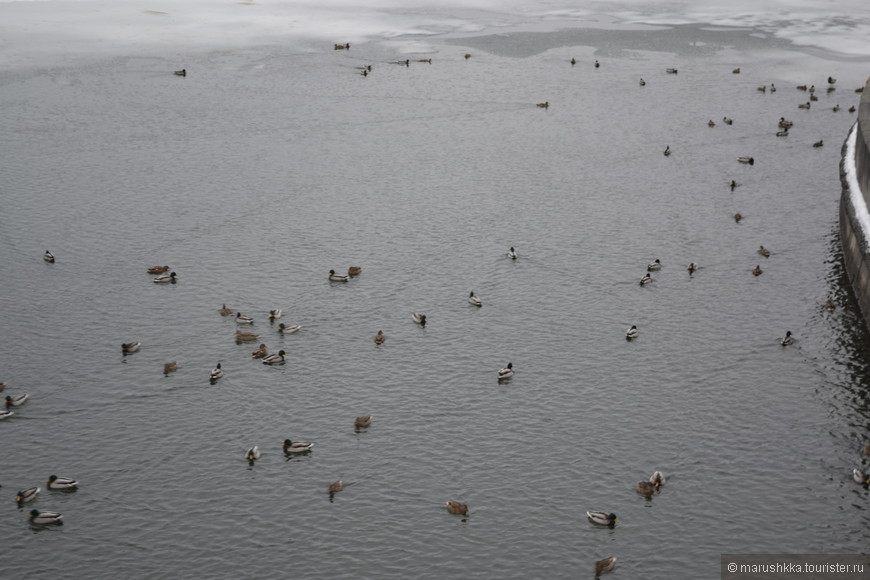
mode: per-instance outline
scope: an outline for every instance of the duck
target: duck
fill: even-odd
[[[639,494],[648,496],[653,494],[656,490],[656,485],[649,481],[639,481],[636,486],[636,490]]]
[[[272,354],[267,356],[262,359],[262,363],[268,365],[280,365],[285,363],[285,354],[286,354],[284,350],[280,350],[277,354]]]
[[[23,405],[28,399],[29,395],[25,393],[21,394],[12,396],[8,394],[5,398],[5,405],[7,410],[13,407],[18,407]]]
[[[815,92],[815,86],[813,85],[811,85],[808,90],[808,92],[812,94],[813,93]]]
[[[176,371],[178,369],[178,365],[177,362],[173,361],[174,362],[168,362],[164,364],[164,374],[167,375],[172,372]]]
[[[836,112],[840,111],[840,105],[838,104],[832,108],[833,113],[834,112]]]
[[[678,69],[676,68],[666,68],[666,73],[671,74],[678,74]]]
[[[178,70],[174,71],[174,75],[179,76],[186,77],[186,69],[180,69],[182,70]]]
[[[328,276],[329,281],[340,282],[347,282],[350,278],[346,275],[337,274],[334,270],[330,270],[329,273],[329,278]]]
[[[53,254],[50,251],[46,250],[43,255],[44,262],[45,261],[49,263],[53,263],[55,262],[55,258]]]
[[[134,353],[140,350],[141,342],[135,341],[128,343],[122,343],[121,348],[123,354],[125,355],[129,354]]]
[[[853,471],[853,478],[856,482],[866,486],[870,485],[870,474],[866,474],[856,468]]]
[[[640,78],[639,82],[639,86],[643,87],[644,86],[646,85],[646,81],[642,78]]]
[[[738,157],[738,161],[741,163],[750,165],[754,165],[754,158],[752,157],[740,156],[742,157]]]
[[[739,223],[743,218],[742,214],[738,212],[733,215],[733,217],[736,223]]]
[[[617,516],[613,513],[609,513],[598,511],[587,511],[586,514],[589,520],[593,523],[599,525],[613,527],[618,521]]]
[[[811,94],[809,98],[810,102],[815,102],[819,100],[817,96],[813,94]]]
[[[649,272],[661,270],[662,266],[660,259],[655,259],[654,261],[649,263],[647,267],[647,269]]]
[[[289,439],[285,439],[283,443],[283,449],[284,453],[288,454],[297,453],[304,453],[310,451],[315,443],[309,442],[293,441]]]
[[[270,321],[274,321],[275,319],[280,318],[283,314],[283,310],[281,309],[276,309],[274,310],[270,310],[268,316]]]
[[[712,119],[708,121],[708,126],[711,127],[711,128],[716,126],[716,124]]]
[[[169,270],[169,266],[154,266],[147,268],[147,273],[150,274],[161,274],[168,271]]]
[[[805,85],[799,85],[796,87],[798,90],[807,91],[807,85],[803,84]]]
[[[631,340],[638,337],[639,333],[638,329],[637,329],[636,325],[632,325],[626,332],[626,338],[627,340]]]
[[[725,117],[723,117],[723,122],[728,125],[732,125],[733,123],[733,119]]]
[[[784,130],[777,131],[776,134],[777,137],[786,137],[790,134],[789,133],[788,129],[782,129]]]
[[[657,487],[665,485],[666,481],[665,477],[661,471],[655,471],[648,480],[652,483]]]
[[[425,326],[427,319],[425,314],[416,313],[412,313],[412,320],[416,323],[422,325],[420,326]]]
[[[763,271],[760,267],[760,265],[756,265],[756,267],[752,270],[752,274],[755,276],[758,276],[762,274],[764,272]]]
[[[382,330],[379,330],[377,334],[373,337],[373,342],[376,344],[383,344],[387,338],[385,334],[384,334]]]
[[[694,263],[690,263],[687,267],[687,269],[690,275],[692,275],[699,267]]]
[[[450,500],[445,503],[445,506],[450,513],[460,515],[467,515],[468,511],[468,507],[465,503],[453,500]]]
[[[465,55],[464,53],[464,57],[467,61],[467,59],[471,58],[472,55],[470,53],[466,53]]]
[[[767,91],[767,87],[765,86],[759,86],[761,87],[757,87],[757,91],[764,93]]]
[[[497,371],[497,377],[499,381],[510,379],[514,375],[514,371],[512,367],[512,362],[509,362],[506,367],[502,368]]]
[[[334,44],[334,50],[349,50],[350,44],[348,43],[344,43],[346,44]]]
[[[548,100],[547,102],[539,103],[536,106],[540,108],[545,108],[546,110],[549,106]]]
[[[371,425],[373,418],[370,414],[366,416],[360,416],[356,417],[354,423],[355,427],[359,428],[363,428],[368,427]]]
[[[507,254],[507,257],[515,261],[518,257],[517,253],[514,248],[515,247],[510,247],[510,248]]]
[[[16,501],[19,506],[25,503],[31,502],[36,499],[41,490],[41,488],[37,486],[18,491],[16,497]]]
[[[251,355],[252,358],[259,359],[263,358],[268,355],[268,350],[265,344],[261,343],[257,350],[253,351]]]
[[[257,334],[249,332],[243,332],[237,330],[235,334],[235,340],[238,342],[252,342],[257,340],[260,338]]]
[[[642,286],[652,282],[653,280],[649,274],[647,273],[640,279],[639,284]]]
[[[836,79],[830,76],[828,78],[828,83],[832,85],[836,83],[837,82]]]
[[[480,307],[482,306],[482,302],[479,298],[474,295],[473,291],[471,291],[469,296],[467,300],[468,300],[468,302],[474,306]]]
[[[610,557],[597,561],[594,565],[594,570],[597,576],[599,573],[612,571],[614,567],[618,557]]]
[[[762,246],[761,245],[757,251],[758,255],[759,254],[766,258],[770,256],[770,251]]]
[[[663,152],[664,157],[665,156],[669,156],[671,153],[669,146],[669,144]]]
[[[169,283],[175,283],[177,280],[177,275],[174,271],[167,275],[165,274],[152,279],[154,283],[162,284]]]
[[[48,511],[41,511],[34,509],[29,512],[30,523],[37,525],[58,524],[62,524],[62,516],[60,513]]]
[[[600,66],[600,64],[598,60],[595,60],[594,65],[595,68],[599,68]]]
[[[576,60],[573,56],[570,61],[570,63],[572,66],[576,65]]]
[[[219,311],[220,315],[224,317],[232,315],[234,312],[233,310],[226,307],[226,304],[222,304],[222,306],[220,310]]]
[[[734,74],[740,74],[741,70],[739,67],[732,70],[733,75]]]
[[[348,268],[348,272],[347,275],[351,277],[354,276],[361,274],[362,270],[362,268],[358,266],[352,266]]]
[[[235,322],[239,324],[253,324],[254,322],[253,318],[247,315],[243,315],[239,312],[236,312]]]
[[[291,334],[297,332],[301,329],[301,325],[285,325],[284,323],[280,323],[278,328],[278,332],[282,334]]]
[[[0,381],[0,392],[1,392],[5,389],[5,385],[6,386],[4,382]]]
[[[780,339],[780,344],[783,346],[787,346],[793,343],[794,341],[791,331],[787,331],[784,336]]]
[[[806,103],[800,104],[798,106],[799,109],[809,109],[811,108],[811,104],[808,100]]]
[[[737,182],[734,180],[732,180],[729,185],[732,192],[738,185]]]
[[[216,381],[224,376],[224,372],[222,368],[220,363],[218,363],[215,368],[211,371],[210,375],[210,379],[212,382]]]
[[[338,480],[329,485],[328,490],[327,490],[330,495],[342,491],[344,487],[343,480]]]
[[[14,415],[14,411],[4,410],[0,410],[0,420],[8,419]]]
[[[837,308],[836,307],[835,303],[830,299],[828,299],[824,305],[825,310],[829,311],[833,311]]]
[[[856,108],[853,104],[853,106],[850,106],[850,108],[848,110],[849,113],[853,113],[856,112]]]
[[[823,146],[823,140],[816,141],[813,145],[814,148],[819,148]]]
[[[259,459],[261,455],[261,453],[257,445],[254,445],[246,451],[245,457],[252,466],[255,461]]]
[[[778,124],[779,127],[785,129],[789,129],[793,126],[793,122],[785,119],[784,117],[781,117]]]
[[[59,477],[55,475],[51,475],[47,481],[47,489],[52,490],[69,491],[77,489],[78,485],[77,481],[73,479],[64,477]]]
[[[776,88],[774,84],[775,83],[771,83],[770,88],[770,92],[776,92],[777,89]]]

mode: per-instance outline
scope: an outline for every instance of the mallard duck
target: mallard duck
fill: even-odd
[[[362,271],[362,268],[358,266],[352,266],[348,268],[348,270],[347,275],[350,277],[359,275]]]
[[[175,283],[178,275],[174,271],[167,275],[165,274],[152,279],[154,283],[162,284],[167,283]]]
[[[627,340],[631,340],[638,337],[639,333],[638,329],[637,329],[636,325],[632,325],[626,332],[626,338]]]
[[[811,85],[808,90],[808,92],[812,94],[813,93],[815,92],[815,86],[813,85]]]
[[[62,524],[62,516],[60,513],[48,511],[41,511],[34,509],[29,512],[30,523],[37,525],[58,524]]]
[[[542,103],[538,103],[536,106],[540,108],[545,108],[545,109],[549,107],[549,103],[548,102],[544,102]]]
[[[427,320],[426,319],[426,315],[424,314],[416,313],[412,313],[412,320],[416,323],[422,325],[420,326],[425,326]]]
[[[141,342],[136,341],[128,343],[122,343],[121,348],[122,352],[124,355],[133,353],[138,352],[141,346]]]
[[[178,365],[177,362],[173,361],[174,362],[168,362],[164,364],[164,374],[167,375],[172,372],[176,371],[178,369]]]
[[[618,521],[616,514],[597,511],[587,511],[586,514],[589,520],[593,523],[599,525],[613,527]]]
[[[710,127],[712,128],[716,126],[716,124],[712,119],[708,121],[708,127]]]
[[[367,416],[360,416],[356,417],[354,424],[356,428],[363,428],[368,427],[372,424],[373,416],[369,415]]]
[[[215,368],[211,371],[210,376],[210,380],[213,382],[223,377],[224,376],[224,372],[221,367],[221,363],[218,363]]]
[[[470,53],[466,53],[465,55],[464,53],[464,57],[467,61],[467,59],[471,58],[472,55]]]
[[[268,350],[265,344],[261,343],[258,349],[252,352],[251,357],[256,359],[260,359],[268,355]]]
[[[671,74],[678,74],[678,69],[676,68],[666,68],[666,73]]]
[[[245,457],[251,465],[255,461],[259,459],[261,455],[260,451],[257,445],[254,445],[246,451]]]
[[[169,266],[153,266],[148,268],[147,269],[147,273],[150,274],[161,274],[169,270]]]
[[[729,185],[732,192],[738,186],[737,182],[734,180],[732,180]]]
[[[839,112],[840,110],[840,105],[838,104],[832,108],[832,111],[835,112]]]
[[[870,485],[870,474],[866,474],[856,468],[853,471],[853,477],[856,482],[865,485],[865,486]]]
[[[243,315],[238,311],[235,318],[235,322],[238,324],[253,324],[254,322],[253,318],[247,315]]]
[[[832,85],[836,83],[837,82],[836,79],[830,76],[828,78],[828,83]]]
[[[756,252],[766,258],[770,256],[770,252],[767,248],[766,250],[762,244]]]
[[[179,76],[186,77],[186,69],[180,69],[182,70],[178,70],[174,71],[174,75]]]
[[[640,494],[648,496],[653,494],[656,490],[656,485],[648,481],[639,481],[636,486],[636,491]]]
[[[738,161],[741,163],[750,165],[754,165],[754,158],[752,157],[740,156],[742,157],[738,157]]]
[[[810,100],[810,102],[815,102],[819,100],[817,96],[813,94],[811,94],[809,98]]]
[[[823,140],[820,140],[812,144],[814,148],[819,148],[823,146]]]
[[[302,453],[310,451],[314,444],[310,442],[292,441],[290,439],[286,439],[283,443],[283,449],[284,453],[290,454],[295,453]]]
[[[235,340],[239,342],[251,342],[255,341],[259,339],[259,335],[254,333],[238,331],[238,329],[235,334]]]
[[[379,330],[377,334],[373,337],[373,342],[376,344],[383,344],[387,338],[385,334],[384,334],[382,330]]]
[[[514,374],[512,367],[512,362],[509,362],[506,367],[502,368],[497,371],[497,377],[499,381],[510,379]]]
[[[648,480],[652,483],[657,487],[665,485],[666,481],[665,477],[661,471],[655,471]]]
[[[598,574],[603,572],[607,572],[612,571],[614,567],[618,557],[609,557],[598,561],[594,565],[594,571]]]
[[[334,44],[334,50],[349,50],[350,44],[348,43],[344,43],[346,44]]]
[[[44,262],[45,261],[49,263],[53,263],[55,262],[55,258],[53,254],[49,251],[47,249],[43,255]]]
[[[692,275],[699,267],[694,263],[690,263],[687,267],[687,269],[690,275]]]
[[[669,146],[669,144],[663,152],[664,157],[665,156],[669,156],[671,153]]]
[[[284,350],[280,350],[277,354],[272,354],[267,356],[262,359],[262,364],[273,365],[279,365],[285,363],[285,354],[286,354]]]
[[[462,515],[467,515],[468,511],[468,507],[467,504],[458,501],[452,500],[448,500],[445,505],[448,511],[453,514]]]
[[[787,331],[784,336],[780,339],[780,342],[782,346],[787,346],[793,343],[794,340],[792,336],[792,332],[791,331]]]
[[[339,480],[334,482],[329,486],[327,491],[331,495],[338,492],[342,491],[344,487],[343,480]]]
[[[595,68],[599,68],[600,66],[600,64],[598,60],[595,60],[594,65]]]
[[[0,381],[0,392],[1,392],[5,389],[5,385],[6,386],[4,382]]]
[[[790,134],[789,133],[788,129],[782,129],[784,130],[777,131],[776,134],[777,137],[786,137]]]
[[[647,267],[647,269],[649,272],[661,270],[662,266],[660,259],[655,259],[654,261],[649,263]]]
[[[863,85],[862,87],[855,88],[854,91],[856,93],[863,93],[864,89]]]
[[[16,497],[16,501],[18,505],[30,502],[36,499],[41,490],[37,485],[33,487],[18,491]]]
[[[850,108],[848,110],[849,113],[853,113],[856,112],[856,108],[853,104],[853,106],[850,106]]]
[[[809,101],[803,104],[799,104],[798,107],[800,109],[809,109],[811,108],[811,104]]]
[[[785,119],[784,117],[781,117],[779,121],[778,126],[783,129],[789,129],[793,126],[793,122]]]
[[[12,407],[18,407],[23,405],[28,399],[29,395],[25,393],[17,395],[12,396],[8,394],[5,398],[5,405],[7,410]]]
[[[482,306],[482,302],[479,298],[474,295],[473,291],[472,291],[467,299],[470,304],[474,306],[480,307]]]
[[[273,310],[269,310],[269,317],[270,321],[274,321],[276,319],[281,317],[283,313],[283,309],[277,309]]]
[[[805,85],[797,85],[796,87],[798,90],[807,91],[807,85],[803,84]]]
[[[59,477],[55,475],[51,475],[47,481],[47,488],[50,490],[54,490],[69,491],[77,489],[78,485],[77,481],[70,478],[63,477]]]
[[[764,93],[767,91],[767,87],[765,86],[759,86],[761,87],[757,87],[757,91]]]
[[[760,265],[758,265],[752,270],[752,274],[755,276],[758,276],[762,274],[764,272],[763,271],[760,267]]]
[[[226,304],[222,304],[222,306],[219,312],[221,316],[229,316],[233,314],[235,312],[227,307],[226,308]]]
[[[278,324],[278,332],[282,334],[291,334],[297,332],[301,329],[301,325],[286,325],[283,323]]]
[[[340,282],[347,282],[350,276],[337,274],[334,270],[330,270],[329,273],[329,278],[328,276],[329,281]]]
[[[516,260],[518,256],[516,251],[515,251],[514,247],[510,247],[510,248],[507,254],[507,257],[513,260]]]
[[[640,78],[639,82],[639,86],[643,87],[644,86],[646,85],[646,81],[642,78]]]
[[[739,213],[735,213],[733,217],[736,223],[739,223],[743,218],[742,214],[738,212]]]
[[[649,274],[647,273],[640,279],[639,284],[639,285],[643,286],[647,284],[652,282],[653,280]]]
[[[733,75],[734,74],[740,74],[741,70],[739,67],[732,70]]]
[[[733,119],[725,117],[723,117],[723,122],[728,125],[732,125],[733,123]]]
[[[0,420],[8,419],[14,415],[14,411],[4,410],[0,410]]]

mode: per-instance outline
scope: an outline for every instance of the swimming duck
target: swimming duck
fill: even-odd
[[[269,317],[270,321],[274,321],[276,319],[281,317],[283,313],[283,309],[277,309],[273,310],[269,310]]]
[[[538,103],[536,106],[540,108],[545,108],[545,109],[549,107],[549,103],[547,102],[543,102],[545,103]]]
[[[836,83],[836,79],[830,76],[828,78],[828,83],[833,85],[834,84]]]
[[[741,70],[739,67],[732,70],[733,75],[734,74],[740,74]]]
[[[809,109],[811,108],[811,104],[809,101],[803,104],[799,104],[798,107],[800,109]]]
[[[663,152],[664,157],[665,156],[669,156],[671,153],[669,146],[669,144]]]
[[[285,354],[286,354],[284,350],[280,350],[277,354],[272,354],[267,356],[262,359],[262,364],[273,365],[279,365],[285,363]]]
[[[41,490],[37,485],[33,487],[18,491],[16,497],[16,501],[19,506],[25,503],[27,503],[36,499]]]
[[[614,567],[618,557],[609,557],[604,559],[597,561],[594,566],[594,571],[596,572],[596,576],[603,572],[607,572],[612,571]]]
[[[210,379],[212,382],[216,381],[224,376],[224,373],[219,362],[216,367],[211,371],[210,375]]]
[[[661,471],[655,471],[648,480],[652,483],[657,487],[665,485],[666,481],[665,477]]]
[[[464,56],[464,57],[466,60],[470,58],[472,55],[468,53],[467,52]]]
[[[775,83],[771,83],[770,88],[770,92],[776,92],[777,89],[776,88],[774,84]]]
[[[593,523],[599,525],[613,527],[618,520],[616,514],[597,511],[587,511],[586,514],[589,520]]]
[[[265,344],[260,344],[258,349],[252,352],[251,357],[256,359],[260,359],[268,355],[268,350]]]
[[[636,325],[632,325],[626,332],[626,338],[627,340],[631,340],[638,337],[639,333],[638,329],[637,329]]]
[[[356,276],[362,273],[362,268],[358,266],[352,266],[348,268],[348,276]]]
[[[333,270],[329,270],[329,281],[342,282],[347,282],[350,278],[346,275],[342,275],[338,274]]]
[[[708,126],[712,128],[713,126],[714,128],[716,124],[712,119],[708,121]]]
[[[736,223],[739,223],[743,218],[742,214],[738,212],[739,213],[735,213],[733,217]]]
[[[827,311],[832,311],[836,309],[836,305],[834,303],[831,299],[828,299],[825,304],[824,307]]]
[[[856,467],[853,471],[853,477],[856,482],[866,486],[870,484],[870,474],[866,474],[859,470]]]
[[[253,318],[247,315],[243,315],[239,312],[237,312],[235,322],[239,324],[253,324],[254,322]]]
[[[28,399],[29,395],[25,393],[13,396],[7,395],[5,398],[5,405],[7,410],[13,407],[18,407],[23,405]]]
[[[167,375],[172,372],[176,371],[178,369],[178,365],[177,362],[173,361],[174,362],[168,362],[164,364],[164,374]]]
[[[285,325],[284,323],[280,323],[278,327],[279,333],[284,334],[291,334],[297,332],[301,329],[301,325]]]
[[[833,112],[838,112],[840,109],[840,105],[838,104],[832,108]]]
[[[246,451],[245,457],[252,466],[255,461],[259,459],[261,455],[260,451],[257,445],[254,445]]]
[[[475,306],[480,307],[482,306],[482,303],[480,299],[474,295],[473,291],[472,291],[467,299],[469,303]]]
[[[782,129],[784,130],[777,131],[776,134],[777,137],[787,137],[789,134],[788,129]]]
[[[165,274],[152,279],[154,283],[162,284],[167,283],[176,283],[177,274],[174,271],[167,275]]]
[[[666,68],[666,73],[671,74],[678,74],[678,69],[676,68]]]
[[[34,509],[29,512],[30,524],[40,525],[55,524],[62,524],[62,516],[60,513],[48,511],[41,511]]]
[[[416,313],[412,313],[412,320],[416,323],[422,325],[420,326],[425,326],[426,322],[426,315],[424,314]]]
[[[690,275],[692,275],[694,271],[695,271],[699,268],[698,267],[695,263],[690,263],[687,267],[687,269]]]
[[[570,62],[572,66],[576,65],[576,59],[572,57],[570,61]]]
[[[150,274],[161,274],[169,270],[169,266],[153,266],[148,268],[147,269],[147,273]]]
[[[346,43],[344,44],[334,44],[334,50],[345,50],[345,49],[349,50],[350,43]]]
[[[127,343],[122,343],[121,348],[123,354],[125,355],[137,352],[141,348],[141,343],[137,341]]]
[[[468,511],[468,507],[467,504],[458,501],[452,500],[448,500],[445,505],[448,511],[453,514],[462,515],[467,515]]]
[[[508,250],[507,257],[508,257],[513,260],[516,260],[518,256],[516,251],[515,251],[514,247],[510,247],[509,252]]]
[[[815,92],[815,86],[813,85],[811,85],[808,90],[811,94]]]
[[[732,180],[729,185],[732,192],[738,185],[737,182],[734,180]]]
[[[239,342],[251,342],[255,341],[259,339],[259,335],[254,333],[238,331],[238,329],[235,334],[235,340]]]
[[[288,454],[295,453],[302,453],[310,451],[314,444],[310,442],[292,441],[289,439],[285,439],[283,446],[283,451]]]
[[[0,382],[0,391],[3,391],[5,388],[5,383],[1,381]]]
[[[819,100],[817,96],[813,94],[811,94],[809,98],[810,100],[810,102],[815,102]]]
[[[636,486],[636,490],[639,494],[649,496],[656,492],[656,485],[649,481],[639,481]]]
[[[653,280],[649,274],[646,274],[640,279],[639,284],[642,286],[652,282]]]
[[[49,490],[71,491],[77,489],[78,485],[77,481],[70,478],[63,477],[59,477],[55,475],[51,475],[47,481],[47,486]]]
[[[806,91],[807,91],[807,85],[798,85],[796,88],[799,90]]]
[[[660,259],[655,259],[654,261],[648,264],[647,268],[648,272],[661,270],[662,266]]]
[[[384,334],[382,330],[379,330],[377,334],[373,337],[373,341],[377,344],[383,344],[387,338],[385,334]]]
[[[853,113],[857,110],[856,109],[854,105],[848,109],[848,112]]]
[[[642,78],[640,78],[639,83],[640,86],[644,86],[646,85],[646,81]]]
[[[728,125],[732,125],[733,123],[733,119],[725,117],[723,117],[723,122]]]
[[[186,77],[186,69],[180,69],[182,70],[178,70],[174,71],[174,75],[179,76]]]
[[[778,126],[783,129],[789,129],[793,126],[793,122],[785,119],[784,117],[781,117],[779,121]]]
[[[823,140],[816,141],[813,145],[814,148],[819,148],[823,146]]]
[[[762,274],[764,272],[763,271],[760,267],[760,265],[758,265],[752,270],[752,274],[755,276],[758,276]]]
[[[225,304],[222,304],[222,306],[219,312],[221,316],[228,316],[232,315],[234,311],[231,309],[227,308]]]
[[[793,343],[794,340],[792,336],[792,332],[791,331],[787,331],[785,335],[785,336],[780,339],[780,342],[782,346],[787,346]]]
[[[510,379],[514,374],[512,367],[512,362],[509,362],[505,368],[499,369],[497,373],[497,377],[499,381]]]
[[[327,491],[331,495],[338,492],[342,491],[344,487],[343,480],[339,480],[334,482],[329,486]]]
[[[0,420],[8,419],[14,415],[14,411],[4,410],[0,410]]]
[[[744,157],[738,157],[738,161],[741,163],[750,165],[754,165],[754,158],[752,157],[748,157],[742,156]]]
[[[372,424],[373,416],[369,415],[367,416],[360,416],[356,417],[354,424],[356,428],[363,428],[368,427]]]
[[[765,257],[769,257],[770,255],[770,251],[762,246],[761,245],[757,251],[757,253]]]
[[[50,251],[46,250],[43,256],[44,261],[48,262],[49,263],[53,263],[55,262],[55,258],[53,254]]]
[[[767,91],[767,87],[765,86],[759,86],[761,87],[757,87],[757,91],[765,93]]]
[[[595,68],[599,68],[600,66],[600,64],[598,60],[595,60],[594,65]]]

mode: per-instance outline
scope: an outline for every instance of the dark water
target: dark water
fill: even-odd
[[[676,28],[639,43],[631,32],[612,32],[590,49],[581,32],[472,38],[440,44],[435,54],[394,54],[375,44],[314,53],[272,47],[188,57],[186,79],[170,75],[178,59],[119,58],[83,66],[0,73],[2,167],[0,257],[4,266],[0,355],[5,394],[30,393],[30,401],[2,424],[0,533],[9,577],[103,578],[224,577],[534,578],[591,577],[594,560],[616,554],[622,577],[713,577],[722,552],[866,553],[868,492],[850,478],[868,438],[867,337],[846,287],[837,237],[838,159],[866,73],[861,63],[809,58],[798,70],[777,60],[783,48],[740,33]],[[289,352],[287,365],[271,368],[249,358],[255,344],[234,343],[235,322],[217,315],[221,304],[255,317],[262,343]],[[47,492],[21,510],[13,502],[15,490],[44,482],[51,472],[81,480],[76,494]],[[794,77],[824,88],[828,69],[841,81],[805,112]],[[26,523],[30,507],[63,512],[63,527],[36,530]],[[670,481],[651,501],[635,493],[634,484],[659,469]],[[282,338],[265,317],[275,307],[303,331]],[[315,441],[312,454],[286,459],[279,445],[286,438]],[[176,285],[154,285],[145,268],[165,263],[180,275]],[[586,510],[614,511],[621,521],[613,531],[589,525]],[[364,273],[347,284],[327,282],[327,271],[360,264]],[[442,506],[450,498],[469,503],[470,517],[452,516]],[[655,257],[665,265],[648,287],[637,282]],[[774,137],[781,115],[795,121],[789,138]],[[499,386],[495,371],[512,361],[517,375]],[[142,351],[122,358],[120,343],[141,340]],[[325,489],[337,478],[351,484],[331,500]],[[254,468],[243,457],[253,443],[264,451]],[[212,387],[206,378],[218,361],[227,375]],[[374,414],[372,427],[356,432],[353,418]],[[429,315],[425,329],[410,321],[414,310]],[[165,378],[162,364],[175,359],[182,368]],[[777,341],[788,329],[798,340],[785,349]],[[472,289],[485,303],[479,310],[465,301]],[[636,342],[623,338],[632,323],[641,330]],[[389,337],[381,347],[370,339],[381,328]],[[40,260],[45,248],[58,256],[55,265]],[[761,94],[755,87],[773,82],[780,90]],[[521,255],[515,263],[504,256],[510,245]]]

